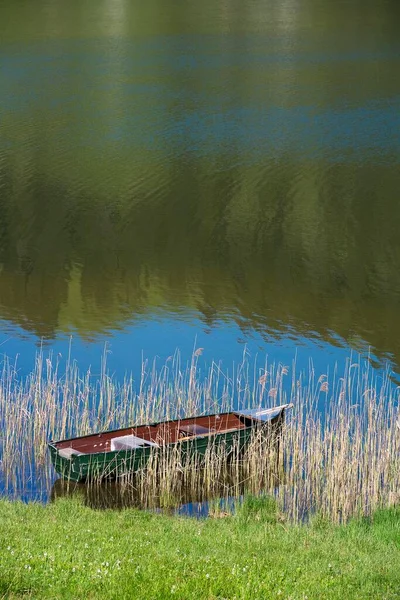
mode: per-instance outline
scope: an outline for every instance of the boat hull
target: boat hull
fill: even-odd
[[[201,461],[211,447],[217,453],[222,447],[227,456],[235,451],[242,452],[248,444],[254,428],[238,432],[222,433],[211,438],[202,438],[156,449],[152,448],[140,448],[130,451],[109,452],[91,455],[76,456],[71,459],[64,458],[58,454],[56,448],[50,446],[50,452],[53,465],[57,473],[63,478],[76,482],[80,482],[90,479],[94,480],[113,479],[137,472],[146,467],[149,461],[168,461],[172,455],[179,454],[179,458],[175,461],[171,459],[171,464],[179,464],[190,459]]]
[[[265,438],[278,444],[284,418],[284,410],[280,411],[274,418],[265,423],[258,422],[257,424],[239,430],[222,432],[211,435],[199,436],[158,447],[145,446],[131,450],[124,450],[100,452],[89,454],[80,454],[69,457],[62,457],[55,443],[48,443],[52,462],[56,472],[63,478],[75,482],[82,482],[88,480],[95,480],[116,479],[135,473],[144,468],[151,462],[152,466],[161,465],[180,466],[189,460],[201,463],[208,451],[218,452],[222,451],[227,458],[234,453],[242,453],[246,448],[255,432],[262,431]]]

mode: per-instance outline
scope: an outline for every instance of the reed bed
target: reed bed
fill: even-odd
[[[201,349],[196,349],[189,364],[183,364],[178,352],[159,368],[156,363],[144,362],[137,381],[132,376],[119,383],[108,372],[105,351],[100,374],[81,373],[76,363],[69,358],[63,369],[57,358],[38,353],[33,372],[21,380],[14,363],[4,359],[0,381],[0,489],[4,496],[47,499],[53,486],[52,496],[79,490],[90,504],[97,507],[132,504],[140,506],[168,508],[186,502],[262,493],[273,494],[288,518],[296,522],[315,514],[335,522],[342,522],[400,502],[400,463],[399,388],[393,384],[388,369],[379,373],[372,368],[368,360],[350,358],[340,369],[337,365],[331,373],[316,375],[311,362],[307,373],[297,373],[295,364],[288,366],[265,362],[261,367],[244,353],[242,362],[225,372],[219,364],[212,363],[206,372],[200,365]],[[101,486],[54,483],[56,478],[49,461],[46,441],[85,434],[89,432],[234,409],[273,406],[288,403],[294,404],[288,414],[279,445],[257,433],[244,454],[234,452],[228,459],[223,449],[211,446],[203,463],[183,462],[177,448],[155,453],[146,469],[119,482]]]

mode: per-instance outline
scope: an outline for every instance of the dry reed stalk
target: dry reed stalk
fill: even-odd
[[[245,408],[293,403],[295,408],[288,417],[279,446],[257,433],[244,454],[234,450],[228,461],[223,448],[211,445],[201,466],[193,460],[183,461],[177,448],[155,453],[144,471],[124,478],[120,494],[135,497],[135,503],[144,506],[170,506],[188,499],[236,496],[264,491],[273,494],[290,519],[297,521],[316,513],[337,522],[392,504],[399,499],[400,479],[399,455],[400,439],[398,399],[399,390],[392,384],[388,370],[379,379],[367,361],[346,361],[341,378],[336,367],[331,376],[321,375],[317,380],[311,362],[308,379],[296,375],[295,364],[292,369],[292,380],[287,383],[289,370],[286,366],[265,363],[261,369],[244,354],[242,363],[226,373],[214,362],[205,375],[200,371],[198,360],[201,353],[195,349],[190,364],[182,365],[179,353],[175,353],[160,370],[144,361],[138,386],[131,377],[118,384],[107,372],[105,354],[99,378],[89,372],[82,375],[70,357],[63,374],[57,361],[38,353],[34,371],[23,380],[18,377],[16,366],[4,359],[0,382],[0,479],[3,492],[11,497],[21,495],[31,487],[40,496],[47,496],[55,478],[48,457],[46,441],[86,434],[95,430],[104,430],[167,419]]]

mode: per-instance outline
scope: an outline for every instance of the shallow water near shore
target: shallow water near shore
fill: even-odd
[[[133,487],[113,482],[109,483],[105,482],[101,484],[75,484],[58,478],[52,486],[49,499],[53,502],[61,498],[79,498],[85,506],[98,510],[121,510],[129,508],[142,509],[174,516],[181,516],[200,519],[209,517],[218,518],[234,514],[237,505],[242,503],[244,496],[239,493],[244,490],[237,489],[235,495],[229,495],[228,478],[225,486],[221,484],[220,495],[216,494],[211,498],[200,494],[196,496],[188,490],[179,497],[173,498],[154,498],[152,503],[145,505],[140,497],[135,491]]]
[[[313,368],[318,377],[342,366],[352,351],[368,360],[378,379],[389,365],[394,386],[400,381],[400,204],[400,78],[400,14],[397,0],[380,0],[369,7],[357,0],[333,4],[327,0],[275,0],[220,4],[187,2],[166,7],[164,3],[115,0],[60,3],[3,0],[0,13],[0,352],[11,359],[22,382],[34,370],[37,347],[63,370],[74,358],[82,371],[101,378],[104,351],[110,375],[122,382],[127,375],[140,382],[143,369],[162,368],[179,348],[183,365],[190,364],[193,351],[202,347],[197,374],[206,374],[215,362],[225,372],[244,361],[291,366],[295,359],[298,372]]]

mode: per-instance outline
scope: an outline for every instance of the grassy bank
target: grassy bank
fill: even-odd
[[[271,500],[249,498],[235,516],[198,521],[130,510],[96,512],[72,500],[61,500],[49,506],[4,502],[0,502],[0,598],[137,599],[195,598],[199,599],[307,599],[391,599],[400,598],[400,508],[377,512],[372,519],[359,520],[340,526],[317,520],[308,525],[295,525],[286,523]]]

